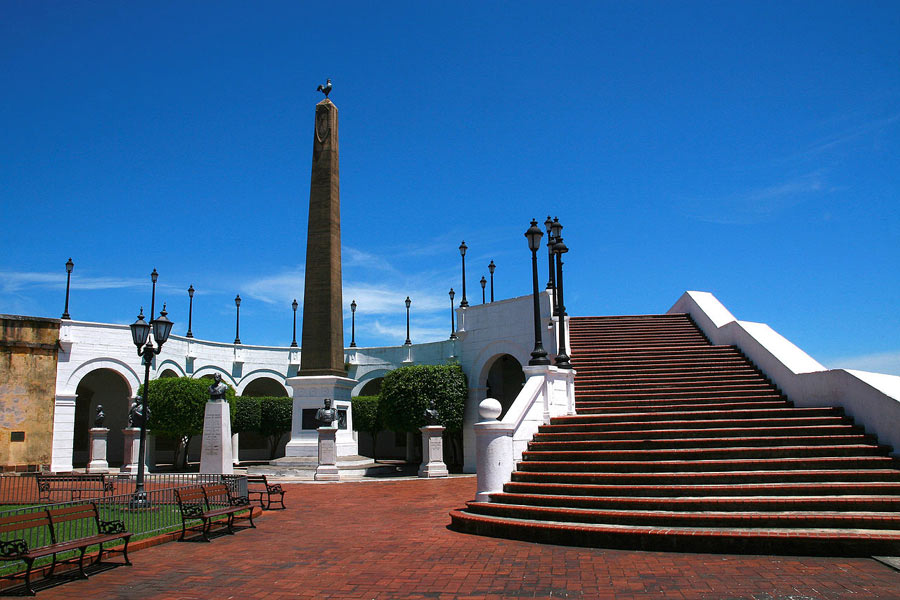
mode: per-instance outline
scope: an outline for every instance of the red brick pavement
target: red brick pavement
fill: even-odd
[[[561,547],[473,536],[447,530],[449,510],[460,507],[474,495],[474,478],[455,478],[447,480],[397,480],[319,485],[305,484],[285,485],[288,510],[267,512],[257,520],[258,529],[240,530],[236,535],[217,537],[210,543],[167,543],[132,553],[134,567],[119,567],[37,592],[39,598],[167,599],[267,599],[310,598],[359,599],[430,598],[443,599],[556,598],[635,600],[653,599],[754,600],[811,600],[900,598],[900,573],[871,559],[752,556],[662,553]]]

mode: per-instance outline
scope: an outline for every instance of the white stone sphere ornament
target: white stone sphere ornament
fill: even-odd
[[[485,398],[479,405],[479,414],[483,420],[496,420],[502,412],[502,405],[497,399],[491,398]]]

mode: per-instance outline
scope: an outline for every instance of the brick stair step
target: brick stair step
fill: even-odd
[[[786,553],[858,556],[883,555],[896,555],[900,549],[900,533],[893,531],[868,530],[767,528],[686,528],[650,526],[633,526],[562,523],[480,515],[462,511],[451,511],[451,528],[470,533],[538,542],[599,547],[673,551],[688,551],[769,554]]]
[[[662,484],[604,484],[571,482],[509,481],[504,486],[504,492],[513,493],[600,497],[628,497],[687,498],[701,496],[707,498],[760,497],[764,495],[775,500],[787,497],[810,496],[825,496],[842,497],[850,495],[875,496],[884,495],[900,496],[900,481],[882,481],[878,479],[881,472],[871,471],[871,481],[844,481],[834,480],[798,482],[747,482],[736,485],[703,483],[685,484],[674,483]]]
[[[848,465],[843,469],[838,467],[830,468],[802,468],[794,470],[715,470],[681,471],[633,472],[623,471],[617,472],[533,471],[517,470],[512,473],[512,481],[559,483],[576,483],[606,485],[674,485],[678,484],[699,485],[742,485],[752,483],[767,483],[772,484],[806,482],[852,481],[863,482],[900,482],[900,471],[874,466],[868,469],[861,466]]]
[[[540,425],[540,431],[573,432],[601,432],[618,431],[622,432],[664,429],[699,428],[717,428],[726,426],[743,427],[757,427],[793,425],[798,426],[835,425],[849,425],[848,419],[842,415],[743,419],[726,418],[688,419],[673,419],[662,421],[611,421],[591,415],[578,415],[579,420],[562,422],[557,418],[548,425]]]
[[[547,435],[538,433],[528,445],[528,451],[564,451],[618,449],[654,449],[695,448],[730,448],[814,446],[876,444],[875,436],[861,434],[809,436],[762,436],[752,437],[746,436],[726,438],[721,437],[644,439],[628,440],[615,439],[597,440],[545,440],[540,436]]]
[[[876,447],[865,446],[876,450],[869,454],[843,447],[845,454],[839,456],[836,450],[824,456],[811,452],[817,450],[824,453],[828,450],[820,447],[809,447],[811,456],[798,456],[799,452],[786,456],[777,456],[786,453],[783,448],[777,449],[776,456],[763,456],[763,449],[751,448],[726,451],[719,449],[696,449],[666,450],[547,453],[523,452],[523,460],[518,463],[518,470],[523,471],[571,472],[622,473],[698,472],[707,471],[765,471],[772,470],[791,471],[809,469],[860,469],[873,468],[891,469],[896,468],[895,458],[880,454],[881,450]],[[566,459],[566,455],[580,457]],[[587,457],[596,457],[593,461]]]
[[[837,512],[858,511],[881,512],[900,511],[900,495],[782,496],[733,496],[661,497],[655,496],[633,497],[614,496],[560,495],[529,493],[497,492],[491,495],[491,502],[510,504],[580,508],[685,511],[826,511]]]
[[[746,397],[768,399],[780,399],[784,400],[784,396],[774,389],[760,386],[752,388],[745,388],[721,386],[717,386],[713,388],[686,389],[682,388],[659,388],[620,390],[608,390],[592,388],[582,388],[577,391],[576,395],[584,398],[588,397],[598,402],[634,399],[635,400],[662,400],[680,398],[694,399],[707,398],[714,398],[725,399]]]
[[[707,398],[695,399],[691,398],[655,400],[636,400],[625,403],[617,403],[610,406],[610,401],[596,401],[591,398],[576,399],[576,410],[585,414],[657,413],[662,412],[667,413],[718,410],[722,411],[733,410],[776,408],[790,407],[786,400],[782,399],[754,398]]]
[[[675,439],[708,438],[720,439],[724,443],[733,438],[754,437],[789,438],[806,435],[820,437],[842,437],[854,435],[865,435],[866,442],[875,438],[865,434],[862,428],[849,424],[830,425],[773,427],[731,427],[709,428],[681,428],[633,431],[634,430],[586,431],[576,431],[570,432],[553,430],[551,425],[541,426],[534,439],[540,441],[599,441],[610,440],[633,441]]]
[[[553,450],[527,450],[523,452],[523,461],[584,462],[619,461],[680,461],[732,459],[742,460],[780,458],[792,459],[799,458],[834,458],[887,456],[888,448],[870,444],[854,444],[836,445],[828,445],[758,446],[665,448],[657,449]]]
[[[753,378],[749,377],[743,380],[737,380],[733,377],[723,378],[719,380],[707,379],[687,379],[669,378],[653,380],[614,382],[599,380],[579,380],[578,386],[580,390],[596,389],[604,390],[608,393],[627,393],[635,391],[671,391],[675,392],[686,391],[742,391],[747,390],[768,392],[777,390],[776,386],[759,377]]]
[[[723,411],[698,410],[688,411],[678,411],[651,413],[643,413],[626,410],[614,413],[593,414],[593,409],[585,409],[582,414],[556,418],[561,423],[598,422],[615,422],[633,420],[653,421],[707,419],[714,417],[737,419],[753,419],[828,416],[839,415],[843,412],[837,408],[805,408],[789,407],[785,408],[742,409]]]
[[[519,505],[489,502],[468,502],[466,507],[474,513],[508,517],[576,523],[671,526],[676,527],[722,527],[823,528],[893,530],[900,530],[900,515],[896,514],[869,511],[853,513],[806,511],[795,511],[774,513],[755,511],[729,512],[721,511],[699,511],[691,512],[681,511],[625,509],[627,510]]]

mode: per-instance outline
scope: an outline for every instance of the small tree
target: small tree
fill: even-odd
[[[385,426],[395,431],[415,432],[418,428],[427,424],[425,412],[432,400],[438,415],[438,421],[450,432],[462,431],[464,409],[468,391],[465,375],[459,365],[417,365],[397,369],[388,373],[384,379],[381,391],[381,400]]]
[[[175,464],[184,469],[187,465],[187,448],[193,436],[202,433],[205,408],[206,403],[209,399],[209,381],[204,379],[192,379],[188,377],[162,378],[150,382],[150,418],[146,426],[156,434],[172,438],[176,441]],[[226,395],[233,416],[235,394],[233,389],[229,385]],[[139,393],[144,393],[142,384]]]
[[[289,397],[258,397],[260,412],[260,421],[258,432],[268,439],[271,460],[275,458],[279,442],[283,435],[291,431],[292,425],[292,416],[293,400]]]
[[[376,454],[377,438],[378,433],[384,428],[379,408],[380,404],[380,400],[379,396],[358,396],[351,399],[354,430],[368,432],[372,438],[373,446],[373,458],[377,458]]]

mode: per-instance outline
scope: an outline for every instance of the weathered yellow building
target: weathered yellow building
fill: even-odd
[[[51,457],[60,319],[0,315],[0,471],[32,471],[49,468]]]

